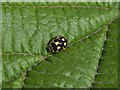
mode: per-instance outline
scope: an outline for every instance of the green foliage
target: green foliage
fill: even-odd
[[[91,85],[94,79],[95,73],[96,75],[96,70],[98,65],[98,61],[101,55],[100,55],[102,50],[102,46],[106,35],[106,29],[101,29],[103,30],[97,33],[99,34],[94,35],[94,34],[88,38],[83,39],[83,40],[78,42],[73,45],[69,46],[65,51],[65,52],[54,55],[47,58],[47,62],[44,62],[32,68],[33,69],[29,72],[28,72],[25,83],[26,84],[25,87],[65,87],[76,88],[80,88],[91,87]],[[48,61],[49,59],[49,63]],[[39,79],[41,80],[38,80]]]
[[[10,83],[9,81],[9,84],[6,84],[1,87],[6,88],[22,88],[24,83],[23,83],[25,79],[25,75],[24,74],[14,80],[12,82],[12,79]]]
[[[112,57],[110,52],[113,52],[119,48],[115,48],[118,44],[114,44],[114,40],[109,42],[109,37],[111,41],[114,37],[117,42],[118,39],[114,33],[107,34],[108,28],[112,31],[109,32],[114,32],[114,29],[117,29],[115,25],[110,23],[118,18],[118,3],[102,3],[98,2],[94,3],[89,3],[85,2],[83,3],[2,3],[3,7],[2,8],[2,50],[3,68],[2,72],[3,80],[3,87],[22,87],[24,83],[24,88],[29,87],[65,87],[69,88],[70,87],[79,88],[86,87],[84,88],[91,87],[111,87],[105,83],[99,85],[99,82],[103,82],[108,80],[103,75],[99,74],[103,72],[111,78],[109,82],[113,82],[112,88],[113,87],[117,87],[118,82],[116,82],[117,78],[118,78],[117,73],[117,52]],[[68,47],[64,51],[54,55],[50,55],[46,50],[47,44],[52,37],[61,35],[67,38],[68,42]],[[115,78],[108,74],[111,74],[110,68],[115,69]],[[109,66],[109,63],[113,61],[113,66]],[[112,45],[112,49],[108,47]],[[108,72],[104,71],[108,69]],[[106,40],[107,37],[107,42]]]
[[[114,88],[118,87],[118,32],[119,34],[118,29],[118,20],[117,20],[113,22],[108,26],[108,28],[107,41],[105,42],[103,56],[101,58],[99,67],[97,75],[94,83],[94,87],[103,87],[110,88]]]

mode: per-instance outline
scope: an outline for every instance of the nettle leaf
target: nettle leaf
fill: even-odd
[[[70,3],[2,3],[2,32],[2,43],[3,73],[3,87],[22,87],[24,81],[24,87],[75,87],[73,88],[82,87],[92,87],[99,65],[98,66],[99,61],[102,56],[104,45],[105,40],[106,42],[107,34],[106,36],[108,24],[118,18],[118,13],[117,9],[118,7],[118,3],[102,3],[98,2],[94,3],[74,3]],[[68,41],[68,47],[64,51],[54,55],[48,53],[46,50],[47,45],[50,39],[55,36],[59,36],[61,35],[66,37]]]

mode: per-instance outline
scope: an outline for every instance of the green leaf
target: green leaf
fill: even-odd
[[[39,57],[34,55],[32,56],[33,55],[22,53],[24,54],[20,53],[22,54],[15,53],[17,54],[11,54],[3,55],[3,60],[4,58],[3,64],[4,62],[3,66],[3,70],[2,68],[3,74],[2,72],[3,76],[2,74],[3,78],[2,76],[3,81],[3,85],[5,82],[9,82],[15,78],[19,77],[19,76],[25,72],[33,66],[34,64],[39,62],[43,60],[42,59],[39,55]]]
[[[118,32],[119,34],[118,29],[118,20],[117,20],[113,22],[108,26],[107,37],[107,41],[106,41],[104,46],[104,50],[103,54],[99,63],[100,63],[97,75],[96,76],[93,86],[97,88],[103,87],[103,88],[107,87],[105,88],[117,88],[118,86]]]
[[[88,3],[87,2],[81,3],[42,3],[34,3],[2,3],[2,50],[3,68],[2,72],[3,80],[3,86],[6,87],[13,87],[21,86],[21,82],[19,80],[20,76],[27,72],[27,77],[24,82],[25,86],[23,87],[82,87],[92,87],[97,71],[99,61],[101,57],[104,44],[106,36],[107,28],[108,24],[115,20],[118,16],[118,3]],[[50,55],[46,50],[47,45],[50,39],[55,36],[59,36],[60,35],[66,37],[68,41],[68,47],[64,51],[59,53],[55,55]],[[20,82],[16,85],[9,82]]]
[[[2,3],[0,1],[0,90],[2,87]]]
[[[6,88],[22,88],[24,83],[23,83],[25,79],[25,74],[22,75],[14,80],[10,82],[8,83],[10,84],[6,84],[1,87]]]
[[[65,52],[54,55],[53,56],[49,56],[46,61],[32,68],[32,70],[28,72],[27,77],[25,82],[26,86],[24,87],[59,87],[82,88],[91,87],[92,82],[93,84],[94,76],[95,76],[98,65],[98,61],[101,56],[102,48],[102,44],[103,46],[106,35],[106,28],[105,28],[101,30],[101,31],[91,35],[92,36],[87,37],[84,39],[75,43],[67,48],[66,48]]]

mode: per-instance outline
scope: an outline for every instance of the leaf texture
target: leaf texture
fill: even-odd
[[[101,58],[99,67],[97,75],[94,83],[93,86],[99,88],[97,87],[110,88],[118,88],[118,32],[119,34],[118,29],[118,20],[117,20],[113,22],[108,26],[108,30],[107,41],[105,42],[103,56]]]
[[[25,83],[27,88],[28,87],[33,87],[34,89],[34,85],[36,87],[55,87],[80,88],[91,87],[91,85],[94,79],[94,77],[96,73],[97,68],[99,59],[101,56],[102,48],[102,44],[103,46],[106,35],[106,27],[99,32],[94,35],[94,34],[91,36],[82,40],[83,41],[78,42],[75,44],[68,47],[65,52],[61,53],[58,54],[53,56],[49,56],[46,61],[32,68],[32,70],[28,72],[27,77]]]
[[[24,87],[75,87],[73,88],[80,87],[91,87],[95,77],[97,70],[100,57],[101,59],[102,50],[106,36],[107,29],[106,26],[118,17],[117,7],[118,9],[118,3],[101,3],[95,2],[97,3],[2,3],[2,48],[3,68],[2,73],[3,71],[3,85],[10,84],[5,87],[12,85],[15,87],[15,84],[10,82],[15,80],[16,83],[16,79],[20,78],[20,75],[24,75],[27,70],[27,75]],[[66,37],[68,41],[68,48],[66,48],[64,52],[59,52],[61,53],[51,56],[46,50],[47,44],[50,39],[55,36],[59,36],[60,35]],[[16,88],[19,85],[17,83]],[[48,60],[46,62],[45,58]],[[19,86],[21,86],[21,82]]]
[[[24,83],[23,83],[25,78],[25,74],[22,74],[21,76],[12,81],[12,79],[10,83],[9,81],[9,84],[5,84],[1,87],[3,87],[3,89],[8,88],[22,88]]]

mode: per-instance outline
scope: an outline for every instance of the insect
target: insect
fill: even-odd
[[[61,36],[56,36],[58,37],[54,37],[48,42],[47,51],[53,54],[57,53],[63,50],[64,50],[67,45],[67,41],[65,37]]]

